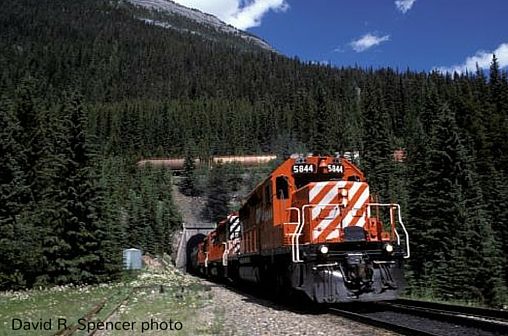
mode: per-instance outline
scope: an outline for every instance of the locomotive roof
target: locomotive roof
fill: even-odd
[[[345,162],[362,176],[362,180],[366,180],[363,178],[363,174],[358,167],[349,160],[343,156],[323,155],[308,155],[306,158],[300,155],[297,157],[294,155],[291,156],[278,165],[260,182],[251,190],[243,200],[241,208],[243,207],[249,198],[257,191],[259,187],[266,183],[266,181],[272,179],[275,172],[285,165],[290,161],[296,163],[297,159],[300,158],[308,159],[309,158],[316,158],[320,159],[325,158],[325,159],[336,158],[340,158],[341,163]]]

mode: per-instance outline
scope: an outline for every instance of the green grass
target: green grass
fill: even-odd
[[[135,322],[134,334],[153,335],[171,334],[178,335],[208,335],[213,334],[211,329],[213,325],[208,319],[214,320],[214,315],[204,319],[205,315],[200,311],[211,304],[210,292],[195,279],[170,270],[162,272],[155,271],[143,273],[132,284],[134,289],[128,304],[120,308],[116,316],[116,320],[120,321]],[[113,331],[110,335],[133,335],[133,330],[121,331]],[[180,331],[176,329],[181,326]]]
[[[129,322],[131,330],[110,331],[107,335],[140,335],[144,326],[143,335],[158,335],[170,333],[176,335],[209,335],[220,334],[223,313],[211,309],[211,292],[193,278],[184,275],[172,269],[163,270],[146,270],[134,276],[130,275],[119,283],[79,287],[66,286],[47,289],[0,293],[0,336],[51,335],[58,331],[56,322],[60,318],[65,318],[68,326],[76,322],[98,304],[106,299],[106,304],[92,321],[105,320],[109,313],[129,295],[127,305],[121,305],[111,321]],[[14,331],[11,324],[14,317],[24,321],[35,322],[52,320],[52,330]],[[170,327],[169,322],[172,322],[173,331],[160,329]],[[76,335],[86,335],[85,331],[79,331]],[[181,326],[175,322],[180,322],[182,327],[179,331],[175,329]],[[208,311],[202,315],[201,310]]]
[[[112,297],[121,296],[127,289],[121,283],[120,284],[93,286],[86,286],[80,287],[64,286],[43,290],[34,290],[15,292],[0,293],[0,336],[23,335],[51,335],[57,331],[57,319],[62,318],[67,320],[67,325],[70,325],[70,321],[75,321],[84,315],[97,304]],[[45,330],[27,331],[22,329],[17,331],[12,330],[12,323],[13,319],[31,322],[47,321],[51,320],[51,330],[43,331]]]
[[[439,297],[430,291],[421,291],[417,293],[410,295],[403,295],[399,298],[406,299],[424,301],[439,303],[449,304],[463,306],[467,306],[485,308],[495,308],[482,303],[477,300],[464,300],[453,298],[446,300],[441,297]]]

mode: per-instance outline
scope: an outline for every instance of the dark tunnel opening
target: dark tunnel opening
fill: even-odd
[[[186,272],[194,274],[198,273],[197,272],[197,256],[196,256],[198,244],[202,242],[206,236],[202,233],[198,233],[190,238],[187,242],[186,247]]]

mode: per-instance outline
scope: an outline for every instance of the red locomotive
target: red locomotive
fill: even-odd
[[[402,259],[409,257],[409,237],[401,219],[399,204],[377,204],[370,193],[368,184],[359,168],[342,156],[293,155],[275,170],[249,194],[238,214],[231,215],[217,226],[198,246],[191,261],[201,273],[216,277],[226,277],[234,281],[247,281],[263,284],[280,293],[289,290],[296,290],[305,293],[310,299],[320,303],[390,300],[396,298],[404,284],[401,267]]]

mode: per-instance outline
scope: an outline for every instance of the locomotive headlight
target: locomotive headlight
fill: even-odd
[[[395,250],[394,249],[393,245],[392,245],[388,243],[384,245],[384,248],[387,253],[391,253]]]
[[[327,246],[323,245],[319,248],[320,253],[325,254],[327,254],[329,250]]]

